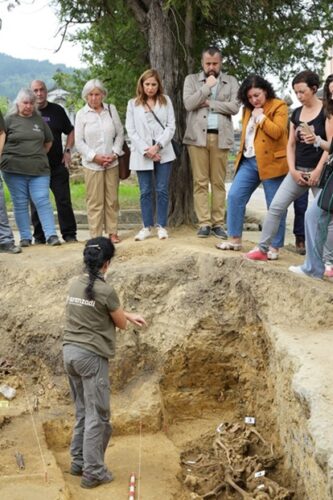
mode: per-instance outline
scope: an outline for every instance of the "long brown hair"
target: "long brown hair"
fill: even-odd
[[[136,96],[135,105],[145,105],[148,98],[144,91],[143,83],[149,78],[155,78],[158,84],[158,88],[157,92],[155,96],[155,101],[158,100],[160,105],[166,105],[167,101],[164,95],[162,83],[160,77],[158,73],[155,69],[148,69],[140,76],[137,83],[136,92]]]
[[[323,92],[323,103],[326,115],[327,118],[331,118],[333,114],[333,103],[332,94],[329,90],[329,86],[333,81],[333,74],[330,74],[327,78],[324,85]]]

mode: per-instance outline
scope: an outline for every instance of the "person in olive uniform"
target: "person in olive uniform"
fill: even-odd
[[[66,323],[63,344],[63,353],[65,370],[68,376],[73,400],[76,408],[76,422],[70,447],[72,460],[70,472],[74,475],[82,475],[81,488],[92,488],[112,481],[113,477],[104,462],[104,456],[112,431],[110,421],[110,389],[108,359],[114,356],[115,350],[116,327],[125,329],[128,321],[140,327],[147,324],[140,314],[126,312],[122,309],[117,294],[112,285],[106,282],[105,277],[115,250],[110,238],[97,237],[88,241],[84,249],[84,261],[86,272],[72,282],[67,299],[66,312]]]

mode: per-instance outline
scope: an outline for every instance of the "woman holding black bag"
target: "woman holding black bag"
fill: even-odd
[[[290,266],[288,270],[300,276],[306,276],[321,279],[325,277],[329,279],[333,279],[333,213],[322,209],[323,206],[322,201],[325,187],[322,183],[318,185],[324,189],[318,193],[314,201],[307,211],[305,217],[306,249],[306,258],[302,266]],[[326,80],[323,91],[323,101],[326,120],[325,128],[328,141],[314,134],[305,134],[303,137],[305,143],[318,147],[332,155],[333,151],[333,73]],[[327,160],[327,154],[324,158]],[[325,256],[324,253],[324,245],[325,247]],[[333,200],[331,204],[333,208]],[[323,174],[325,169],[324,165]],[[325,208],[330,209],[330,207]]]
[[[153,191],[155,188],[156,198],[156,221],[158,238],[162,240],[168,238],[167,226],[169,197],[169,182],[173,161],[176,157],[172,144],[172,140],[175,132],[175,119],[173,107],[170,98],[163,93],[163,88],[159,75],[155,69],[148,69],[140,77],[137,84],[136,97],[130,100],[127,107],[126,126],[131,145],[130,169],[137,171],[140,190],[140,199],[143,227],[135,237],[135,241],[142,241],[151,236],[154,223]]]

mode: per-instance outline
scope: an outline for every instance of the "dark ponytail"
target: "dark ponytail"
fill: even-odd
[[[86,244],[83,254],[85,268],[89,276],[89,283],[85,290],[85,293],[88,300],[94,300],[94,293],[93,289],[96,279],[104,280],[101,274],[101,269],[105,263],[111,260],[115,252],[114,246],[110,239],[103,237],[97,237],[89,240]]]

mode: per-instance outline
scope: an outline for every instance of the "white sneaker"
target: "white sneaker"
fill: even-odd
[[[302,277],[309,277],[303,271],[301,267],[302,266],[291,266],[287,269],[290,271]]]
[[[162,239],[166,239],[168,238],[168,234],[167,230],[163,227],[159,226],[157,231],[158,235],[158,237],[161,241]]]
[[[287,269],[300,277],[307,278],[311,278],[317,280],[322,280],[322,278],[315,276],[307,274],[302,270],[301,266],[291,266]]]
[[[278,260],[279,258],[279,252],[273,250],[269,250],[267,253],[268,260]]]
[[[149,227],[143,227],[137,234],[134,239],[136,240],[134,241],[142,241],[151,236],[151,231]]]

